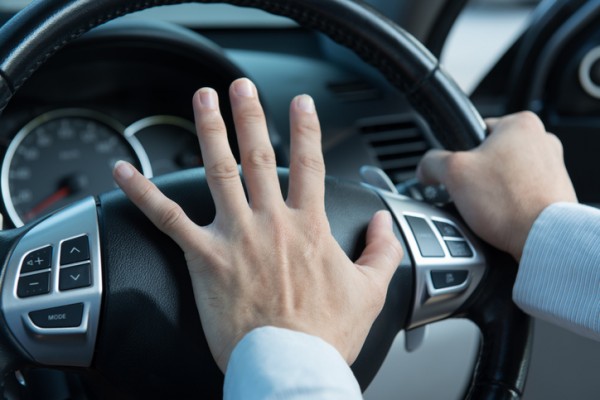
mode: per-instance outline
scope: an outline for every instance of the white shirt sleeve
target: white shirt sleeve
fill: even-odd
[[[522,310],[531,315],[559,325],[576,333],[600,341],[600,210],[579,204],[557,203],[546,208],[535,221],[526,242],[520,264],[517,278],[513,290],[513,299]]]
[[[360,387],[347,363],[335,348],[320,338],[303,333],[277,327],[263,327],[252,330],[236,345],[229,361],[225,375],[224,392],[224,400],[242,399],[246,400],[281,399],[357,400],[362,398]]]

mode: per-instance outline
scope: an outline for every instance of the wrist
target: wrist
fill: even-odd
[[[532,228],[539,215],[552,203],[545,202],[541,202],[530,206],[527,211],[516,215],[516,217],[510,225],[511,227],[507,233],[509,241],[508,251],[518,263],[520,262],[527,239]]]
[[[520,221],[515,221],[514,227],[517,227],[517,232],[511,235],[512,241],[511,245],[509,248],[509,253],[514,257],[517,262],[520,262],[528,239],[533,228],[536,222],[544,212],[546,210],[555,204],[561,203],[561,201],[550,201],[539,204],[537,207],[533,208],[533,211],[529,212],[527,217],[520,218]],[[575,201],[566,201],[569,203],[577,203],[576,199]]]

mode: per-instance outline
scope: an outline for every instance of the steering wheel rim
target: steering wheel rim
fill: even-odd
[[[470,101],[440,67],[438,60],[413,38],[386,18],[367,6],[351,0],[333,0],[326,2],[315,0],[233,0],[225,2],[237,5],[256,7],[272,13],[292,18],[301,25],[318,30],[354,51],[368,63],[380,70],[392,84],[405,94],[408,100],[429,124],[440,143],[449,150],[466,150],[478,145],[484,137],[485,125]],[[68,2],[57,0],[36,1],[0,29],[0,109],[4,109],[16,92],[41,65],[62,47],[92,28],[119,16],[153,6],[182,3],[187,1],[177,0],[157,0],[142,2],[131,0],[75,0]],[[513,268],[492,268],[485,281],[495,285],[482,285],[468,306],[456,314],[466,316],[478,324],[483,333],[483,342],[472,384],[467,396],[471,398],[519,398],[523,389],[530,345],[530,322],[510,301],[510,289],[515,273],[514,264],[490,249],[490,259],[513,265]],[[514,357],[510,357],[507,347],[513,345]],[[200,3],[214,3],[219,1],[199,0]],[[508,287],[494,284],[509,281]],[[6,235],[14,239],[15,233]],[[498,319],[499,310],[504,314]]]

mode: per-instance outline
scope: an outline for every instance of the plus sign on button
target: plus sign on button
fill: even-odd
[[[52,255],[52,246],[48,246],[31,252],[26,255],[22,263],[21,270],[21,274],[35,271],[47,269],[51,267]]]

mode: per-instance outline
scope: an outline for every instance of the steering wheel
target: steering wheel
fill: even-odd
[[[0,255],[2,262],[0,365],[4,377],[16,370],[44,366],[75,369],[101,383],[111,396],[158,398],[221,397],[223,377],[212,358],[203,335],[183,254],[177,246],[152,226],[119,190],[84,200],[22,228],[0,232]],[[353,184],[326,178],[326,209],[334,236],[351,258],[363,248],[365,229],[375,210],[389,209],[395,217],[397,235],[401,239],[406,255],[391,283],[385,306],[372,328],[361,353],[352,368],[362,388],[366,388],[381,365],[394,338],[400,329],[409,329],[452,316],[468,317],[482,329],[482,343],[467,399],[520,399],[525,380],[531,345],[531,320],[514,306],[510,297],[517,267],[513,259],[476,239],[453,209],[436,207],[373,186]],[[428,123],[441,145],[452,150],[465,150],[478,145],[485,136],[485,125],[474,107],[425,48],[395,24],[366,5],[353,0],[229,0],[231,4],[258,8],[291,18],[305,27],[316,29],[349,48],[384,74],[405,96]],[[24,82],[59,49],[87,31],[119,16],[153,6],[182,3],[184,0],[45,0],[32,3],[0,29],[0,109],[4,108]],[[164,176],[154,180],[163,192],[179,203],[194,221],[204,226],[212,221],[215,210],[202,168]],[[84,287],[65,278],[76,273],[86,282]],[[279,171],[283,191],[287,184],[287,170]]]

